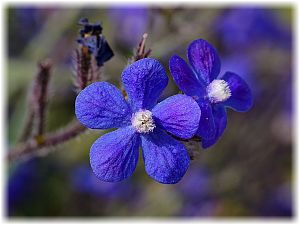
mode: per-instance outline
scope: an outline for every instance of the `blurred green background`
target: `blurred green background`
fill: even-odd
[[[211,148],[205,151],[197,145],[189,146],[194,149],[195,157],[185,177],[177,185],[162,185],[149,178],[144,170],[143,160],[139,161],[138,166],[132,177],[120,183],[107,183],[97,180],[92,173],[89,164],[89,149],[92,144],[104,131],[89,131],[70,141],[53,149],[51,153],[45,156],[9,163],[7,167],[6,192],[7,217],[16,217],[140,216],[173,217],[293,217],[293,211],[293,99],[293,87],[294,73],[292,65],[293,41],[293,16],[294,10],[291,6],[261,7],[246,6],[220,7],[183,6],[169,7],[128,6],[77,8],[25,5],[11,5],[6,8],[7,71],[8,99],[7,111],[8,129],[7,143],[8,148],[16,145],[25,125],[28,108],[26,101],[27,92],[37,71],[37,62],[50,57],[54,63],[50,85],[46,130],[53,131],[60,129],[74,119],[74,102],[76,94],[72,81],[72,55],[78,46],[76,40],[80,28],[76,22],[83,17],[88,17],[91,22],[102,21],[103,33],[116,55],[104,65],[105,80],[116,84],[120,84],[120,75],[145,31],[149,34],[146,46],[152,49],[151,57],[157,58],[164,66],[170,79],[162,98],[175,94],[179,91],[172,80],[168,67],[168,61],[172,54],[177,54],[184,58],[189,43],[195,39],[202,38],[213,44],[220,54],[223,72],[232,71],[240,75],[249,83],[254,95],[254,106],[248,113],[238,113],[228,109],[228,125],[222,138]]]

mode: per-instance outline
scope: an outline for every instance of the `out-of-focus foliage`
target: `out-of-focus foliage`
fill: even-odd
[[[133,176],[121,183],[109,184],[96,180],[89,166],[89,147],[104,132],[100,131],[90,131],[61,146],[57,147],[47,156],[10,164],[7,173],[7,215],[11,217],[88,216],[210,216],[214,217],[251,216],[280,216],[291,217],[293,213],[293,192],[292,188],[293,176],[293,98],[292,91],[294,79],[292,64],[293,40],[292,18],[293,11],[292,7],[270,8],[206,8],[202,6],[170,8],[125,7],[111,8],[56,8],[25,6],[20,5],[7,7],[7,66],[8,94],[7,117],[9,130],[7,140],[8,146],[13,146],[19,138],[26,119],[26,93],[37,70],[37,62],[46,57],[52,58],[54,63],[53,75],[50,86],[49,110],[47,116],[47,132],[61,128],[74,118],[74,102],[76,95],[71,79],[72,75],[71,68],[72,54],[77,45],[76,38],[80,27],[76,25],[78,20],[83,17],[88,17],[90,21],[101,21],[104,35],[116,55],[105,64],[104,72],[106,80],[118,85],[120,81],[120,75],[143,31],[149,34],[147,45],[153,51],[152,56],[158,59],[164,66],[168,73],[168,59],[175,53],[185,58],[185,50],[190,42],[199,38],[205,39],[215,46],[221,56],[222,70],[235,72],[244,78],[253,90],[255,100],[253,108],[248,113],[236,113],[228,110],[228,125],[223,136],[215,146],[205,151],[198,147],[196,156],[184,178],[177,185],[163,185],[155,182],[147,176],[141,159]],[[163,94],[162,99],[179,91],[170,76],[169,85]]]

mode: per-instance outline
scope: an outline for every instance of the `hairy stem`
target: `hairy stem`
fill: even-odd
[[[91,72],[91,63],[92,59],[91,55],[88,51],[87,47],[81,46],[80,48],[75,51],[75,63],[74,61],[75,67],[75,77],[76,77],[75,81],[75,85],[79,90],[79,91],[85,88],[88,84],[88,83],[92,81],[93,79]]]
[[[49,82],[50,72],[52,65],[52,64],[50,60],[46,60],[40,63],[39,62],[39,66],[40,70],[37,77],[37,83],[36,87],[37,89],[34,93],[36,96],[36,103],[37,109],[36,113],[37,127],[37,136],[39,136],[43,135],[45,126],[45,117],[46,113],[48,86]]]
[[[77,122],[73,122],[66,128],[60,131],[59,131],[45,135],[43,141],[41,141],[35,138],[33,138],[24,143],[22,143],[10,149],[8,153],[7,158],[9,161],[13,161],[19,159],[25,158],[29,156],[32,156],[40,150],[44,148],[51,147],[61,144],[75,137],[87,129],[85,127]]]
[[[27,121],[24,123],[26,123],[21,136],[20,139],[21,142],[26,141],[30,136],[32,132],[32,130],[34,119],[34,112],[30,106],[29,108],[29,114],[27,118]]]
[[[50,72],[52,65],[51,60],[47,59],[38,64],[38,72],[31,88],[29,89],[28,94],[27,104],[29,112],[28,113],[27,120],[21,136],[19,141],[25,141],[31,136],[34,130],[36,136],[42,135],[44,133],[45,121],[45,116],[47,101],[47,91],[49,82]]]

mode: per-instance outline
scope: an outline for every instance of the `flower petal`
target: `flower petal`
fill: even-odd
[[[83,90],[79,94],[76,99],[75,104],[75,113],[78,120],[84,125],[90,128],[95,129],[104,129],[120,127],[130,124],[131,114],[132,114],[129,106],[125,100],[121,93],[115,86],[110,84],[106,82],[97,82],[88,86]]]
[[[209,102],[202,99],[197,100],[201,110],[201,116],[199,124],[199,127],[196,134],[202,138],[206,139],[210,139],[214,137],[216,130],[213,116],[212,111],[212,107],[210,103]]]
[[[190,159],[186,150],[183,144],[176,140],[159,129],[155,129],[154,132],[147,135],[142,135],[141,138],[142,140],[143,156],[145,164],[145,169],[149,176],[161,183],[167,184],[171,184],[176,183],[181,179],[186,172],[188,168]]]
[[[202,147],[205,148],[211,147],[214,143],[215,144],[222,135],[227,125],[227,116],[226,111],[224,106],[220,105],[215,105],[213,108],[213,114],[216,130],[216,132],[214,138],[210,139],[202,139]]]
[[[215,49],[206,41],[202,39],[199,39],[194,41],[189,45],[187,55],[190,63],[199,78],[206,82],[206,86],[207,85],[219,75],[220,71],[220,65],[221,65],[219,57]]]
[[[187,139],[193,137],[197,130],[199,125],[200,117],[201,113],[200,108],[195,100],[191,97],[186,95],[179,94],[170,97],[161,102],[156,105],[152,111],[155,119],[155,123],[160,127],[174,135],[178,137]]]
[[[157,60],[149,58],[144,58],[146,59],[141,59],[125,68],[122,74],[122,81],[124,85],[125,91],[127,92],[129,101],[133,112],[135,112],[141,109],[152,109],[155,105],[161,93],[166,86],[168,82],[168,78],[163,67]]]
[[[222,104],[239,112],[243,112],[247,111],[251,108],[253,103],[253,99],[251,91],[249,87],[245,81],[239,76],[231,72],[227,72],[220,78],[227,82],[230,88],[231,92],[231,96],[229,99],[222,103]]]
[[[138,153],[140,141],[139,136],[131,126],[127,126],[106,134],[101,137],[95,141],[91,148],[90,155],[90,161],[92,169],[95,174],[99,179],[103,181],[114,182],[120,181],[130,176],[134,171],[136,167],[138,159],[139,151]]]
[[[201,78],[199,81],[194,73],[187,64],[182,58],[176,55],[173,55],[169,61],[169,65],[170,71],[173,77],[175,82],[179,88],[181,90],[186,94],[190,96],[197,96],[201,97],[205,95],[206,91],[206,89]]]

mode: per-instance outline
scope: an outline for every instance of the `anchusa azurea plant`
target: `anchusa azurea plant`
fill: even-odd
[[[40,65],[40,70],[32,96],[36,96],[40,92],[39,98],[33,97],[29,104],[33,102],[39,106],[33,109],[25,130],[23,139],[27,141],[25,147],[11,152],[8,156],[10,160],[18,158],[34,152],[41,148],[53,146],[73,138],[88,128],[93,129],[116,129],[102,136],[95,141],[90,150],[90,164],[95,175],[102,181],[113,182],[121,181],[131,176],[137,166],[139,155],[139,150],[141,146],[146,173],[152,178],[158,182],[166,184],[174,184],[181,180],[188,168],[193,155],[182,142],[189,144],[193,141],[201,141],[203,149],[213,145],[221,136],[227,125],[226,107],[239,111],[248,111],[252,105],[252,94],[246,82],[240,77],[232,72],[227,72],[220,77],[220,59],[215,49],[208,43],[201,39],[193,41],[188,48],[188,57],[191,67],[179,56],[173,55],[170,60],[170,71],[177,85],[184,93],[171,96],[159,102],[159,97],[168,84],[168,77],[162,65],[155,59],[149,57],[151,49],[145,50],[147,34],[144,35],[128,65],[121,74],[122,86],[121,90],[109,83],[102,81],[102,66],[115,55],[102,34],[103,29],[100,23],[91,23],[85,18],[79,21],[80,28],[78,41],[79,45],[74,58],[75,76],[74,83],[79,93],[75,102],[75,114],[80,123],[76,122],[62,131],[52,134],[45,134],[44,127],[48,79],[52,63],[45,62]],[[34,133],[27,133],[37,124],[39,129]],[[37,123],[33,122],[37,116]]]
[[[94,82],[82,90],[76,98],[75,111],[77,118],[82,124],[91,129],[103,129],[118,128],[102,136],[92,145],[90,152],[90,161],[93,172],[101,181],[115,182],[120,181],[130,176],[136,168],[139,156],[139,147],[141,146],[146,171],[149,176],[160,183],[169,184],[177,183],[187,171],[190,159],[186,147],[179,141],[189,141],[196,137],[201,137],[203,149],[209,147],[217,141],[226,127],[227,121],[225,107],[230,107],[237,111],[246,111],[252,106],[252,97],[249,87],[238,75],[228,72],[218,78],[220,70],[220,61],[216,50],[204,40],[200,39],[191,43],[188,50],[188,56],[191,66],[178,56],[174,55],[170,60],[170,70],[177,85],[185,93],[172,96],[158,103],[158,98],[167,85],[168,78],[163,67],[156,59],[148,58],[137,59],[125,68],[121,76],[124,89],[123,93],[113,85],[107,82]],[[140,45],[144,49],[144,38]]]

